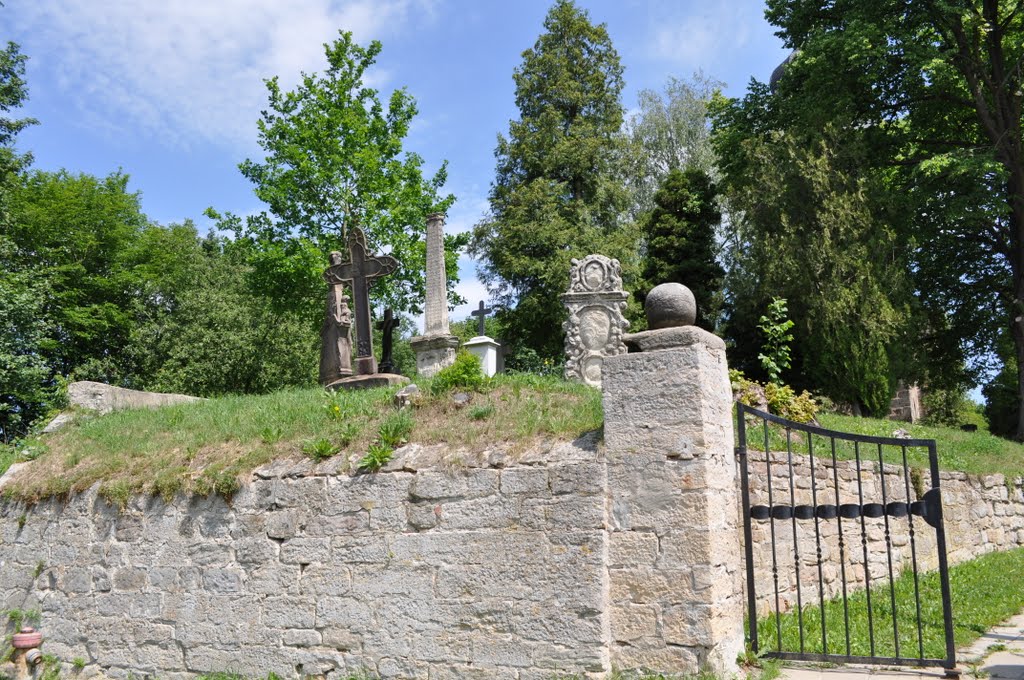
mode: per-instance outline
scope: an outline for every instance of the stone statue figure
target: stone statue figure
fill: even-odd
[[[344,284],[325,273],[325,279],[328,283],[328,292],[325,317],[321,330],[321,349],[319,379],[320,383],[325,386],[352,375],[351,358],[351,338],[352,314],[348,304],[349,299],[344,293]],[[335,251],[330,254],[330,262],[332,266],[341,264],[343,254]]]

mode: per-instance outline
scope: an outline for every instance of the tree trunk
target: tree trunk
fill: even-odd
[[[1013,283],[1013,296],[1009,313],[1017,363],[1018,386],[1017,391],[1017,424],[1015,438],[1019,441],[1024,441],[1024,170],[1018,161],[1015,168],[1011,168],[1010,177],[1008,184],[1008,200],[1010,207],[1011,258],[1009,258]]]

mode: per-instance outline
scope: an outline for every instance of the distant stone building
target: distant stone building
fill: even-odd
[[[914,423],[918,422],[923,418],[924,414],[921,398],[921,388],[916,385],[907,386],[904,382],[900,380],[895,394],[891,400],[890,407],[889,419]]]

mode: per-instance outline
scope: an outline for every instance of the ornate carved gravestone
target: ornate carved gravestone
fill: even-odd
[[[369,288],[374,280],[389,274],[398,268],[399,262],[391,255],[374,255],[368,253],[365,235],[360,228],[352,227],[349,232],[347,242],[350,257],[347,262],[334,263],[326,270],[324,276],[329,285],[349,284],[352,288],[356,330],[356,354],[355,367],[357,375],[339,380],[325,386],[329,388],[355,388],[404,383],[408,379],[388,373],[378,373],[372,350],[372,327],[369,297]]]
[[[626,353],[627,349],[622,340],[623,332],[629,325],[623,314],[628,296],[622,288],[620,262],[601,255],[593,254],[580,260],[572,259],[569,290],[560,297],[568,310],[568,319],[562,324],[566,334],[566,356],[565,379],[581,381],[600,388],[603,361],[607,357]]]

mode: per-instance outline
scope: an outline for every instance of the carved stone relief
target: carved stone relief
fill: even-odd
[[[622,290],[622,284],[620,264],[617,260],[594,254],[580,260],[572,260],[569,290],[560,297],[568,311],[568,317],[563,325],[566,335],[566,356],[565,379],[578,380],[599,388],[604,357],[626,353],[627,349],[622,340],[622,335],[628,324],[623,314],[628,294]]]

